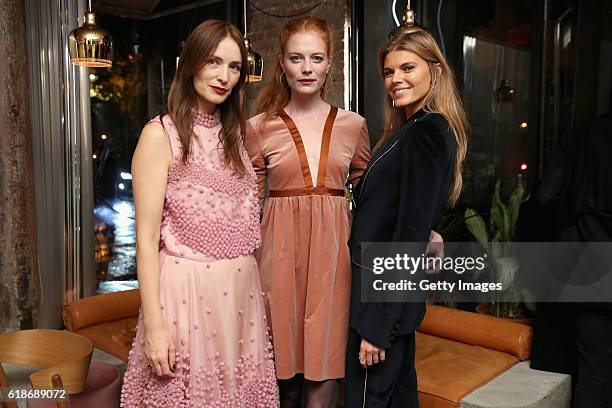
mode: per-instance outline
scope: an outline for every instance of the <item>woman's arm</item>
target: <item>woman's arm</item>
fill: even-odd
[[[370,143],[367,124],[365,119],[363,119],[358,140],[357,141],[355,152],[350,164],[350,180],[354,187],[357,185],[367,166],[371,156]]]
[[[175,363],[175,348],[169,334],[161,311],[159,249],[161,222],[166,190],[168,173],[172,160],[170,143],[161,123],[151,122],[143,129],[132,160],[133,190],[136,220],[137,268],[146,337],[145,354],[154,367],[157,375],[173,375],[170,369]]]
[[[267,179],[267,167],[266,160],[261,147],[257,130],[257,125],[251,119],[247,123],[244,144],[256,174],[257,180],[260,209],[261,211],[263,208],[263,203],[265,196],[265,191]]]
[[[392,238],[392,242],[427,242],[438,211],[439,200],[447,201],[448,197],[448,191],[444,197],[439,197],[441,186],[449,183],[449,179],[452,175],[452,165],[454,158],[454,140],[450,134],[441,132],[435,125],[425,122],[417,122],[411,130],[415,134],[410,143],[402,143],[400,147],[402,160],[401,167],[398,220]]]

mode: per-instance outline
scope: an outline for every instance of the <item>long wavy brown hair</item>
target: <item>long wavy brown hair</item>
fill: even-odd
[[[285,106],[289,103],[291,95],[291,89],[280,79],[283,72],[280,61],[285,55],[287,41],[293,34],[301,32],[312,31],[317,32],[326,44],[328,58],[331,58],[333,52],[332,47],[332,34],[325,20],[311,16],[307,16],[294,19],[287,22],[283,27],[278,38],[278,50],[277,57],[272,76],[271,76],[257,99],[256,108],[257,113],[264,113],[260,123],[263,124],[274,116],[279,115]],[[325,85],[321,89],[321,97],[325,98]]]
[[[193,79],[196,74],[213,54],[222,40],[228,37],[234,40],[240,49],[242,63],[239,81],[234,87],[226,100],[216,107],[220,112],[222,127],[219,133],[220,142],[223,148],[223,157],[226,165],[242,176],[247,171],[241,156],[241,148],[245,132],[244,93],[247,70],[247,54],[244,44],[243,36],[236,27],[224,21],[210,19],[199,24],[188,37],[180,56],[177,70],[172,82],[168,98],[168,113],[177,129],[182,147],[181,161],[186,164],[191,152],[191,147],[194,135],[193,128],[193,111],[197,109],[197,95],[193,85]]]
[[[469,138],[468,134],[469,126],[455,82],[455,77],[453,71],[446,61],[433,37],[421,28],[415,26],[408,29],[398,30],[392,33],[380,49],[378,55],[379,67],[382,75],[385,57],[392,51],[403,50],[415,54],[427,62],[431,76],[431,87],[425,98],[424,111],[442,114],[448,122],[456,142],[456,153],[453,180],[449,196],[449,204],[454,205],[459,198],[462,186],[462,170],[468,147]],[[394,107],[391,99],[387,93],[386,100],[385,125],[382,137],[374,148],[380,147],[398,129],[407,121],[404,109]],[[438,64],[441,69],[436,68]]]

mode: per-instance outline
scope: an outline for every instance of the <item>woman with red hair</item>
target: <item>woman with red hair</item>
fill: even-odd
[[[350,289],[350,263],[347,243],[350,228],[348,203],[345,197],[345,183],[348,177],[355,184],[364,170],[371,154],[366,123],[363,117],[330,105],[324,99],[326,91],[331,85],[332,40],[330,31],[325,21],[315,17],[305,17],[289,21],[280,32],[278,56],[273,75],[258,99],[258,115],[248,121],[245,143],[258,176],[259,198],[263,201],[267,183],[269,196],[262,218],[262,246],[258,252],[260,273],[271,319],[277,376],[280,381],[281,407],[299,407],[304,384],[308,407],[336,407],[338,380],[344,377],[345,352],[348,329],[348,312]]]

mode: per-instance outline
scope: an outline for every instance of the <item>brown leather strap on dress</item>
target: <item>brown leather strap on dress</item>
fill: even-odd
[[[302,139],[298,130],[293,120],[288,116],[284,110],[279,115],[284,122],[290,132],[297,150],[297,151],[301,166],[302,174],[304,180],[304,184],[306,188],[313,187],[312,178],[310,172],[306,154]]]
[[[319,166],[317,181],[317,187],[323,187],[325,184],[326,172],[330,146],[331,136],[334,122],[337,115],[338,108],[331,105],[324,127],[321,144]],[[313,184],[306,153],[301,136],[294,122],[283,109],[279,115],[287,127],[294,141],[300,162],[305,188],[312,188]]]
[[[317,179],[317,186],[324,186],[325,184],[327,165],[329,153],[332,130],[335,119],[337,114],[338,108],[334,106],[331,106],[324,128],[321,147],[320,156],[319,167]]]
[[[304,196],[313,195],[336,196],[345,196],[345,190],[341,189],[333,189],[322,186],[316,186],[318,187],[303,188],[299,189],[277,190],[269,190],[269,197],[283,197]]]

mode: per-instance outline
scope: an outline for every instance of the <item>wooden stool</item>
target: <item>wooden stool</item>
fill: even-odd
[[[70,395],[84,391],[93,348],[93,344],[85,337],[65,331],[45,329],[35,329],[8,333],[0,335],[0,387],[9,389],[10,385],[1,364],[3,362],[33,366],[41,370],[30,375],[30,382],[34,390],[60,388],[65,389]],[[4,403],[5,408],[17,408],[17,403]],[[61,400],[56,403],[58,408],[66,405]]]

